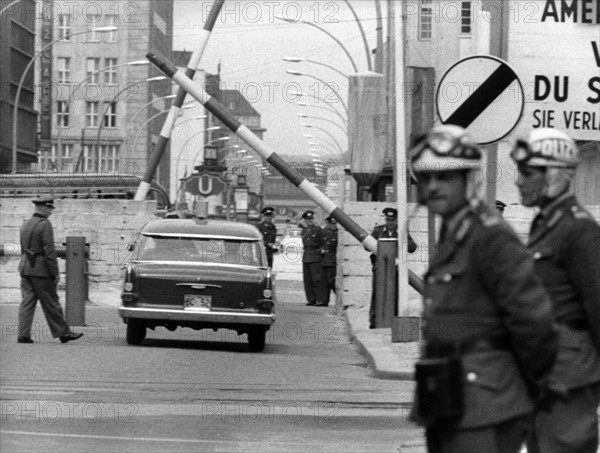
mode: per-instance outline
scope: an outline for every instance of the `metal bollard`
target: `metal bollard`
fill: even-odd
[[[377,244],[377,255],[375,280],[376,286],[375,313],[375,323],[376,327],[391,327],[393,316],[396,316],[397,304],[397,280],[398,274],[395,262],[398,255],[398,240],[393,238],[380,238]]]
[[[65,312],[67,324],[71,326],[85,326],[85,306],[88,301],[89,292],[88,275],[89,275],[87,259],[89,255],[88,245],[85,241],[85,237],[66,237],[66,271]]]

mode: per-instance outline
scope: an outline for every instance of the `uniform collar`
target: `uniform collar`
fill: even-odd
[[[563,194],[552,201],[541,209],[538,215],[544,218],[550,217],[558,210],[570,206],[575,203],[575,198],[574,194],[572,190],[569,190]]]
[[[36,213],[33,214],[33,217],[38,217],[44,219],[48,218],[47,217],[41,214],[36,212]]]

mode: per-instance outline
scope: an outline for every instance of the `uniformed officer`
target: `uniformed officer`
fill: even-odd
[[[36,304],[39,299],[44,314],[52,335],[63,343],[83,337],[82,333],[76,334],[72,333],[65,321],[57,292],[57,288],[60,278],[52,226],[48,219],[54,210],[53,198],[34,199],[35,212],[31,218],[23,224],[20,230],[20,242],[22,254],[18,269],[21,276],[21,286],[22,300],[19,311],[18,343],[34,343],[30,335]]]
[[[305,293],[307,301],[306,305],[313,306],[326,306],[328,290],[323,271],[321,250],[323,246],[323,230],[314,224],[314,211],[308,210],[302,214],[302,220],[305,226],[302,230],[303,254],[302,258],[303,266],[303,280]]]
[[[273,267],[273,256],[277,249],[276,243],[277,228],[273,222],[274,208],[272,207],[266,207],[261,210],[262,221],[257,226],[263,236],[263,241],[269,267]]]
[[[502,216],[504,215],[504,212],[507,204],[500,200],[496,200],[495,202],[495,206],[498,213]]]
[[[326,223],[323,229],[323,247],[321,251],[322,253],[322,265],[324,273],[325,282],[327,286],[327,296],[324,302],[325,305],[328,305],[331,296],[331,292],[336,293],[336,282],[337,260],[338,229],[336,220],[331,215],[325,218]]]
[[[385,224],[375,226],[371,234],[374,238],[378,240],[381,238],[398,238],[397,210],[393,208],[387,207],[382,212],[385,219]],[[376,276],[376,263],[377,259],[375,254],[371,254],[370,258],[372,266],[372,282],[371,301],[369,314],[370,328],[376,328]],[[417,246],[409,232],[408,235],[408,246],[407,248],[409,253],[416,251]]]
[[[553,364],[557,349],[557,334],[553,326],[551,301],[534,274],[532,260],[514,232],[492,207],[485,205],[482,200],[482,176],[479,149],[459,126],[435,126],[410,152],[411,166],[417,178],[418,201],[441,218],[441,233],[434,256],[425,275],[424,306],[422,319],[423,351],[416,367],[417,390],[413,418],[426,427],[426,437],[429,452],[477,453],[490,452],[517,453],[528,434],[535,397]]]
[[[598,446],[598,419],[597,412],[600,394],[600,227],[589,213],[576,200],[573,188],[573,180],[580,155],[575,143],[567,134],[555,129],[542,128],[534,130],[523,140],[517,140],[511,155],[518,167],[517,183],[523,205],[539,207],[539,213],[534,219],[529,236],[528,247],[533,254],[535,271],[553,302],[555,322],[559,329],[559,351],[557,360],[550,376],[548,396],[535,416],[535,434],[529,441],[529,452],[563,452],[596,453]]]

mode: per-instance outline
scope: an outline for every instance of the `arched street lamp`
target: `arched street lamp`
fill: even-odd
[[[129,131],[138,115],[143,111],[149,106],[158,101],[163,100],[172,99],[176,97],[176,95],[174,94],[171,94],[163,96],[151,100],[143,105],[134,113],[132,117],[128,122],[127,131]]]
[[[108,26],[104,27],[93,28],[73,33],[57,38],[44,46],[35,54],[33,56],[23,71],[14,100],[12,140],[12,159],[13,167],[11,173],[16,175],[17,169],[17,137],[18,115],[20,96],[26,76],[37,58],[38,58],[48,49],[53,45],[58,42],[74,36],[95,32],[99,33],[115,31],[118,27]]]
[[[152,77],[139,81],[128,84],[119,91],[115,95],[108,103],[100,119],[100,125],[98,128],[98,130],[96,142],[97,146],[100,146],[100,141],[101,133],[103,129],[104,125],[104,119],[107,114],[110,107],[119,97],[122,93],[131,88],[142,83],[148,83],[165,80],[167,78],[164,76],[158,76]]]
[[[318,102],[318,101],[322,102],[325,106],[318,106],[318,104],[306,104],[308,103],[298,104],[304,106],[311,105],[319,108],[326,109],[334,113],[340,117],[345,124],[347,124],[347,112],[345,112],[346,116],[345,116],[338,110],[333,106],[338,104],[329,102],[322,98],[306,92],[293,90],[289,92],[290,95],[304,97],[310,97]],[[296,101],[297,104],[303,101]]]
[[[95,71],[86,76],[84,79],[77,83],[76,88],[70,91],[65,110],[65,112],[69,112],[71,103],[73,102],[77,90],[81,87],[88,81],[101,72],[126,66],[141,66],[150,64],[148,60],[134,60],[136,61],[127,62],[115,65],[110,65]],[[62,163],[62,128],[57,125],[57,144],[58,148],[57,152],[58,164],[60,167]]]
[[[338,148],[343,155],[343,151],[344,152],[342,147],[337,140],[330,132],[323,128],[313,125],[305,123],[303,123],[302,126],[308,128],[312,128],[317,129],[323,132],[329,136],[336,144]]]
[[[293,19],[287,17],[281,16],[275,16],[275,18],[289,23],[295,24],[300,23],[312,26],[318,29],[330,37],[340,46],[347,56],[350,61],[353,68],[354,72],[358,72],[358,68],[354,60],[346,47],[342,43],[342,42],[327,30],[311,22],[304,21]]]
[[[296,115],[299,117],[306,119],[314,119],[318,120],[325,121],[332,124],[337,127],[340,131],[346,135],[348,134],[348,132],[347,127],[345,127],[332,120],[322,117],[318,116],[314,116],[308,115],[304,113],[297,113]]]
[[[314,60],[305,58],[295,57],[285,57],[284,56],[283,61],[295,63],[302,62],[307,62],[326,67],[336,72],[346,79],[347,81],[349,76],[338,69],[328,64],[324,63]]]
[[[348,113],[348,109],[346,104],[338,92],[334,88],[331,84],[318,77],[305,73],[298,71],[287,69],[286,72],[293,75],[300,76],[304,76],[315,79],[326,86],[331,89],[340,102],[347,115]]]

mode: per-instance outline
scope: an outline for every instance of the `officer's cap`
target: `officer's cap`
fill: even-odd
[[[495,205],[497,209],[499,209],[504,210],[507,205],[502,201],[500,200],[496,200]]]
[[[313,219],[314,217],[314,211],[310,210],[308,210],[304,212],[302,216],[303,219]]]
[[[386,219],[397,219],[397,210],[393,208],[386,208],[384,209],[383,210],[383,214]]]
[[[480,165],[481,153],[478,147],[469,137],[465,129],[455,125],[440,125],[432,128],[416,146],[412,148],[409,154],[412,171],[416,173],[423,172],[439,172],[474,169]]]
[[[266,207],[261,210],[261,215],[269,216],[273,216],[274,212],[274,208],[272,207]]]
[[[539,128],[532,131],[523,139],[518,139],[515,144],[511,153],[512,159],[518,164],[536,167],[576,167],[580,161],[580,153],[574,141],[565,133],[559,130],[550,128]]]
[[[38,198],[31,201],[37,206],[44,206],[52,208],[56,208],[55,207],[53,203],[54,200],[51,198]]]

